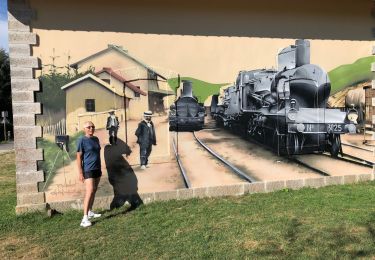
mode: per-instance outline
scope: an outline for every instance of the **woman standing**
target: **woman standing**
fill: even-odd
[[[82,220],[80,226],[84,227],[88,227],[92,225],[89,219],[94,218],[100,217],[102,214],[97,214],[92,211],[92,206],[94,202],[95,194],[102,174],[101,169],[100,148],[99,140],[95,135],[94,137],[95,128],[94,124],[90,121],[84,122],[84,131],[85,135],[79,138],[77,145],[77,162],[78,166],[79,180],[85,184],[85,191],[84,204],[83,211],[84,215]]]

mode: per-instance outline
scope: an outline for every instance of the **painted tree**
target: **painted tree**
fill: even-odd
[[[8,118],[9,122],[6,128],[12,132],[11,124],[12,122],[12,104],[11,95],[10,72],[9,54],[3,49],[0,49],[0,111],[8,111]],[[3,128],[1,126],[0,130],[1,134],[0,135],[0,140],[3,140],[4,138]]]
[[[43,65],[43,67],[47,68],[48,73],[43,73],[44,70],[42,70],[42,74],[39,78],[42,87],[42,91],[36,94],[37,101],[42,103],[45,111],[54,112],[58,112],[65,109],[65,99],[66,101],[65,92],[60,88],[68,83],[77,79],[89,73],[93,73],[93,68],[89,68],[87,71],[80,73],[76,70],[72,69],[69,65],[70,61],[70,56],[68,53],[68,64],[63,67],[57,67],[55,64],[56,60],[61,56],[56,56],[54,51],[51,57],[51,63]]]

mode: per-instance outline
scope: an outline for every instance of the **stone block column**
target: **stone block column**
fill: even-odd
[[[375,63],[374,61],[371,65],[371,70],[374,74],[375,72]],[[372,107],[375,107],[375,98],[373,95],[372,100]],[[374,45],[372,47],[372,55],[375,55],[375,42]],[[374,127],[375,123],[375,117],[373,114],[372,119],[372,124]],[[375,80],[372,80],[372,88],[374,91],[375,87]],[[375,139],[375,135],[373,135],[373,139]],[[374,128],[373,130],[375,130]]]
[[[34,91],[40,91],[39,80],[34,78],[34,70],[40,67],[38,58],[31,56],[31,46],[37,44],[37,35],[30,31],[30,23],[33,13],[26,1],[20,0],[13,0],[8,2],[9,54],[10,60],[14,129],[14,143],[16,166],[16,176],[17,200],[16,213],[18,214],[30,211],[43,211],[46,209],[45,196],[44,192],[38,192],[38,182],[44,181],[44,175],[43,171],[38,171],[37,164],[37,160],[43,160],[43,150],[36,148],[36,138],[42,136],[41,126],[36,126],[35,115],[41,113],[41,104],[35,102],[35,98]]]
[[[374,74],[375,72],[375,63],[374,61],[371,65],[371,70]],[[372,89],[374,92],[375,86],[375,80],[372,80]],[[372,55],[375,55],[375,42],[374,45],[372,47]],[[373,114],[372,119],[372,125],[373,127],[375,124],[375,118]],[[375,101],[373,96],[372,101],[372,106],[374,112],[375,103],[373,102]],[[375,133],[373,133],[372,138],[374,141],[375,139]],[[375,172],[375,165],[373,169],[373,175]],[[371,130],[375,131],[375,129],[372,127],[373,129]],[[373,155],[375,156],[375,150]],[[375,4],[375,1],[374,2]]]

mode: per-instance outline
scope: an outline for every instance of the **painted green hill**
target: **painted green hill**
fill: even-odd
[[[351,64],[342,65],[328,72],[329,77],[331,82],[331,95],[336,93],[351,85],[362,82],[370,80],[375,79],[375,74],[371,70],[371,63],[375,62],[375,56],[370,56],[361,58]],[[218,94],[221,87],[226,85],[229,83],[223,83],[215,84],[189,77],[182,77],[181,80],[188,80],[192,81],[193,85],[193,91],[194,95],[198,97],[199,102],[203,103],[209,96],[214,94]],[[169,78],[168,83],[172,90],[176,93],[177,82],[177,78]]]
[[[181,81],[184,80],[188,80],[192,82],[193,86],[193,94],[197,97],[199,102],[202,103],[211,95],[220,93],[219,92],[221,87],[226,85],[229,83],[214,84],[199,80],[194,78],[188,77],[181,77]],[[168,83],[171,88],[175,93],[176,91],[177,83],[178,79],[176,78],[170,78],[172,79],[168,79]]]
[[[371,72],[371,63],[375,62],[375,56],[370,56],[369,57],[365,57],[359,59],[353,63],[340,66],[332,70],[328,73],[331,83],[331,94],[335,94],[343,89],[356,83],[374,79],[375,77],[373,72]]]

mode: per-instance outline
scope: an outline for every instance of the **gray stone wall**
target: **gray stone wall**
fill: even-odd
[[[371,70],[374,74],[375,72],[375,62],[374,63],[373,62],[371,66]],[[372,124],[374,127],[375,123],[375,117],[373,114],[372,119]],[[375,55],[375,44],[372,48],[372,55]],[[372,80],[372,89],[375,89],[375,80]],[[375,102],[375,97],[372,97],[372,106],[374,107],[375,105],[374,100]],[[375,140],[375,132],[372,137],[373,140]],[[372,5],[375,5],[375,1],[373,1],[374,4]],[[375,131],[375,129],[372,130]],[[375,9],[374,6],[373,8]],[[374,154],[375,156],[375,153]],[[375,171],[375,168],[374,169]]]
[[[312,178],[281,181],[272,181],[249,183],[221,186],[196,188],[186,189],[182,189],[171,191],[144,193],[139,194],[145,204],[151,203],[155,201],[176,200],[182,200],[194,198],[207,198],[227,196],[239,196],[247,194],[264,193],[285,190],[295,190],[303,188],[318,188],[331,185],[350,184],[374,180],[374,174],[364,174],[360,175],[333,176]],[[55,209],[61,212],[70,209],[82,209],[83,203],[82,198],[77,200],[54,202],[50,203],[51,208]],[[108,209],[113,197],[114,196],[96,197],[94,207],[97,208]]]
[[[14,142],[16,165],[16,178],[17,202],[16,211],[18,214],[30,211],[46,209],[45,197],[44,192],[38,192],[38,182],[44,181],[44,175],[43,171],[38,171],[37,164],[37,160],[43,160],[43,151],[40,149],[36,149],[36,138],[41,136],[41,127],[35,124],[35,115],[41,113],[41,104],[35,102],[34,92],[39,90],[40,88],[38,79],[34,79],[34,70],[40,67],[39,60],[31,55],[31,46],[37,44],[37,35],[30,32],[30,24],[33,14],[26,1],[18,0],[8,2],[9,51],[11,74],[12,100],[13,104],[14,132]]]

